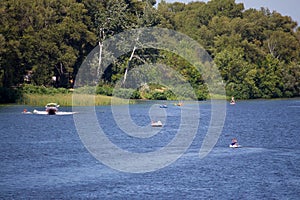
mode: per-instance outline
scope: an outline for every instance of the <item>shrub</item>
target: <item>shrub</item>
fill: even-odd
[[[113,88],[108,85],[104,85],[102,86],[98,86],[96,89],[96,94],[106,95],[108,96],[112,96],[113,90]]]
[[[139,99],[141,98],[140,95],[139,91],[132,89],[119,88],[114,90],[113,95],[120,98],[129,99]]]
[[[155,92],[151,92],[150,95],[150,99],[153,100],[167,100],[167,97],[165,93],[164,92],[160,92],[154,91]]]

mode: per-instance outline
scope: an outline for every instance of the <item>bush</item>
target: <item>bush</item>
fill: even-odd
[[[114,90],[113,95],[120,98],[129,99],[139,99],[141,98],[140,95],[139,91],[132,89],[119,88]]]
[[[167,100],[167,96],[166,96],[165,92],[161,92],[153,91],[151,92],[147,95],[148,99],[155,100]]]
[[[138,90],[134,90],[131,96],[132,99],[141,99],[141,96],[139,91]]]
[[[96,94],[99,94],[108,96],[112,96],[113,90],[113,88],[107,85],[102,85],[104,86],[98,86],[96,89]]]
[[[175,94],[170,90],[165,91],[164,93],[168,100],[176,100],[177,98]]]

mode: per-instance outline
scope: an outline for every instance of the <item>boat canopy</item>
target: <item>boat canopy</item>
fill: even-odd
[[[56,103],[49,103],[45,106],[48,107],[58,107],[60,106]]]

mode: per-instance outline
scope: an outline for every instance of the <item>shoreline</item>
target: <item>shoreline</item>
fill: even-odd
[[[67,107],[74,106],[107,106],[112,104],[112,99],[114,104],[118,104],[122,105],[127,104],[134,104],[140,102],[152,101],[163,102],[168,102],[172,103],[180,101],[187,102],[191,100],[159,100],[137,99],[123,99],[111,96],[97,95],[85,94],[87,95],[79,94],[76,98],[76,103],[73,98],[74,94],[58,94],[54,95],[42,94],[44,95],[36,94],[25,94],[22,99],[18,100],[16,103],[6,104],[0,104],[0,106],[18,105],[39,106],[45,106],[47,103],[52,102],[58,103],[61,106]],[[268,99],[264,98],[252,99],[236,99],[237,102],[245,101],[258,100],[264,101],[269,100],[283,100],[296,99],[300,99],[300,97],[293,97],[291,98],[272,98]],[[230,97],[221,98],[218,96],[212,95],[212,98],[208,98],[207,100],[199,100],[199,102],[205,101],[216,100],[223,100],[230,101]],[[195,101],[194,99],[190,101]]]

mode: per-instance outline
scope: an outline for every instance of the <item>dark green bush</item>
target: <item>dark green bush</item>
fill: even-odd
[[[113,92],[113,88],[111,86],[107,85],[102,85],[104,86],[98,86],[96,89],[96,94],[99,94],[108,96],[112,96]]]
[[[151,93],[151,97],[149,97],[153,100],[167,100],[167,97],[165,93],[163,92],[157,92],[155,91]]]
[[[120,98],[129,99],[140,99],[140,95],[139,91],[138,91],[134,89],[128,89],[122,88],[118,88],[113,91],[113,95]]]

